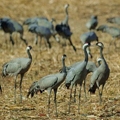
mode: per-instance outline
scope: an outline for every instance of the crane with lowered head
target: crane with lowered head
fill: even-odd
[[[27,96],[28,98],[30,94],[32,98],[33,97],[35,93],[39,92],[40,90],[40,93],[44,92],[46,90],[48,94],[48,107],[47,112],[49,116],[50,102],[50,98],[52,90],[54,90],[54,96],[55,112],[56,116],[58,116],[57,109],[57,103],[56,98],[57,100],[56,96],[58,88],[65,79],[67,74],[66,70],[65,61],[66,56],[65,53],[62,57],[62,67],[63,65],[62,70],[62,72],[57,73],[48,75],[44,77],[37,81],[33,82],[34,83],[30,86]]]

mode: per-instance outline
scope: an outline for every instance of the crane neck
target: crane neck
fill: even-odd
[[[32,61],[32,56],[29,49],[27,51],[28,56]]]
[[[62,23],[64,25],[68,25],[69,16],[68,13],[68,7],[66,7],[65,10],[66,16]]]
[[[102,59],[104,59],[103,50],[102,46],[101,48],[100,46],[100,55]]]
[[[87,45],[84,49],[84,53],[85,57],[84,61],[88,62],[88,55],[87,50],[88,46]]]
[[[65,58],[62,58],[62,64],[63,68],[62,66],[62,72],[67,73],[66,68],[65,62]]]

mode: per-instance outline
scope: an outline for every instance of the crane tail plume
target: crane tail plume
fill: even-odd
[[[95,92],[97,87],[94,83],[93,88],[92,86],[89,90],[90,93],[95,94]]]

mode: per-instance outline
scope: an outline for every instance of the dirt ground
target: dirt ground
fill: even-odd
[[[69,5],[69,24],[73,33],[72,37],[73,44],[77,47],[77,52],[75,53],[70,45],[68,41],[66,41],[67,45],[64,49],[61,44],[57,43],[52,37],[50,40],[52,45],[52,49],[46,49],[45,45],[43,40],[41,49],[38,45],[34,45],[34,35],[27,30],[27,26],[24,26],[24,37],[33,48],[31,52],[33,59],[32,64],[28,72],[25,74],[22,86],[23,101],[20,105],[19,100],[19,76],[17,83],[17,102],[18,103],[14,104],[14,82],[13,77],[0,78],[1,83],[3,91],[0,95],[0,120],[32,120],[36,119],[41,120],[49,120],[47,119],[56,120],[120,120],[120,62],[119,58],[120,54],[120,42],[117,40],[117,48],[115,49],[114,45],[109,46],[109,44],[112,39],[111,35],[99,32],[95,32],[98,36],[100,41],[104,44],[104,56],[109,66],[110,70],[110,75],[108,80],[103,91],[103,100],[102,105],[99,105],[99,100],[98,91],[96,91],[95,95],[90,95],[88,91],[87,94],[87,100],[85,100],[83,88],[82,90],[80,110],[80,114],[77,113],[78,105],[78,98],[76,103],[72,103],[71,108],[71,113],[68,114],[69,90],[67,90],[63,83],[58,90],[57,96],[58,108],[58,117],[55,116],[55,112],[53,98],[53,92],[51,98],[50,113],[50,117],[47,117],[47,102],[48,96],[46,92],[41,94],[39,93],[32,98],[27,98],[26,96],[29,88],[32,83],[37,80],[49,74],[55,73],[60,71],[61,65],[61,58],[63,54],[67,54],[66,65],[69,66],[76,62],[80,61],[84,59],[84,54],[82,49],[82,45],[80,41],[80,35],[88,31],[85,25],[87,21],[91,15],[98,15],[99,25],[104,24],[112,25],[106,22],[106,18],[120,16],[120,1],[118,0],[62,0],[14,0],[1,0],[0,5],[0,17],[4,17],[8,16],[22,24],[24,20],[30,17],[41,16],[47,17],[48,19],[55,18],[57,22],[53,24],[59,23],[64,19],[65,15],[64,9],[64,5],[68,3]],[[0,32],[0,57],[1,55],[0,64],[0,72],[2,69],[2,65],[6,62],[14,58],[21,57],[27,57],[26,50],[26,45],[19,39],[19,35],[15,32],[13,35],[15,42],[14,46],[11,45],[8,34],[4,34],[2,30]],[[95,47],[91,47],[91,52],[94,58],[88,60],[96,62],[96,60],[99,56],[99,52],[98,48],[94,46]],[[86,88],[87,91],[89,90],[89,83],[91,75],[92,74],[88,74],[86,81],[87,81]],[[113,26],[120,27],[120,26],[115,25]],[[79,85],[77,89],[79,89]],[[77,93],[78,96],[78,90]]]

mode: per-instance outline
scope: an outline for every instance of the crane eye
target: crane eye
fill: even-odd
[[[39,89],[41,87],[37,86],[36,88]]]

